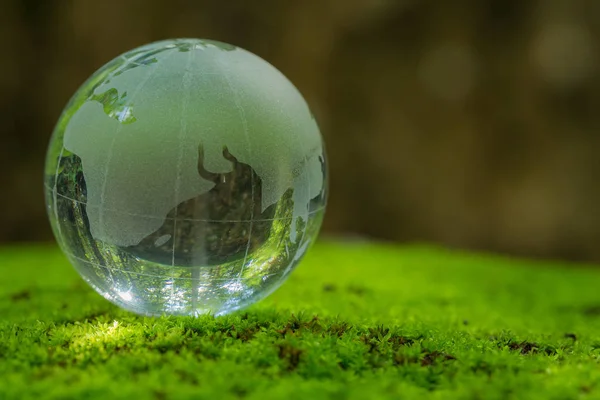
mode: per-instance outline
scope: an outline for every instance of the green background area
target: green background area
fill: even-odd
[[[0,286],[0,399],[84,397],[88,398],[275,398],[299,399],[328,398],[549,398],[564,399],[599,398],[600,316],[599,271],[585,266],[457,252],[426,246],[399,247],[362,243],[321,242],[314,247],[292,277],[274,295],[246,310],[224,317],[142,318],[115,308],[86,285],[55,247],[1,247],[0,260],[4,273]]]

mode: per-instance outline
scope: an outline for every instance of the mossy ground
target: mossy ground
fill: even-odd
[[[16,247],[0,249],[0,399],[51,398],[152,398],[156,399],[199,398],[222,399],[243,397],[251,399],[388,398],[482,398],[567,399],[600,398],[600,271],[590,267],[465,253],[420,246],[403,247],[369,244],[319,243],[284,286],[266,300],[246,310],[225,317],[175,318],[142,318],[115,308],[83,283],[56,247]]]

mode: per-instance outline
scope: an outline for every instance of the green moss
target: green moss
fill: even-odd
[[[4,272],[0,286],[0,399],[22,398],[211,398],[290,399],[349,398],[510,398],[545,399],[596,398],[600,396],[600,271],[585,267],[471,254],[417,246],[399,248],[381,245],[322,243],[316,246],[286,284],[271,297],[247,310],[226,317],[176,318],[141,318],[117,309],[86,286],[55,247],[17,247],[0,249],[0,263]]]

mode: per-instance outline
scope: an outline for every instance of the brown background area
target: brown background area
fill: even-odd
[[[429,241],[455,246],[528,255],[600,261],[600,64],[600,2],[596,0],[339,0],[181,1],[114,0],[92,1],[3,0],[0,4],[0,241],[52,240],[44,209],[41,179],[45,149],[54,124],[70,96],[91,73],[122,52],[150,41],[173,37],[202,37],[233,43],[260,55],[284,72],[304,94],[320,122],[330,155],[331,193],[325,231],[399,241]]]

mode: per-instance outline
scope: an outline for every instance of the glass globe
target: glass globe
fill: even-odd
[[[153,43],[125,53],[99,69],[72,97],[57,123],[48,148],[45,172],[45,190],[48,215],[59,245],[83,278],[105,298],[124,308],[143,315],[194,315],[205,313],[224,314],[253,303],[275,290],[289,275],[318,235],[326,203],[326,160],[321,136],[316,122],[301,94],[276,68],[254,54],[234,46],[209,40],[179,39]]]

